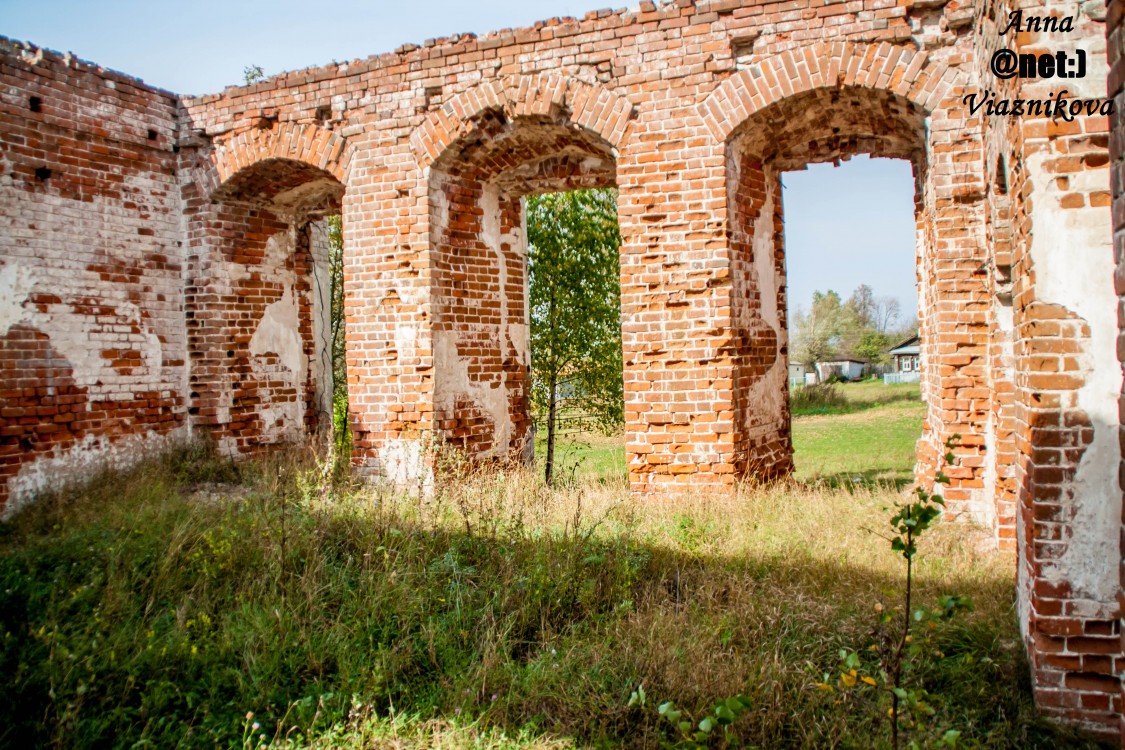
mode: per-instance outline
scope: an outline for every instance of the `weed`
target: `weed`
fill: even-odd
[[[830,409],[846,406],[849,402],[835,382],[799,386],[793,389],[790,394],[790,405],[791,413],[795,415],[801,414],[824,413]]]
[[[809,683],[809,664],[826,664],[870,631],[868,602],[898,585],[901,558],[856,529],[876,523],[893,493],[863,487],[851,493],[783,486],[746,487],[728,497],[631,498],[622,488],[593,484],[552,491],[531,471],[476,472],[436,485],[430,499],[345,482],[321,493],[319,459],[306,451],[266,455],[238,467],[239,485],[212,485],[202,500],[196,474],[167,459],[104,478],[64,502],[36,504],[0,530],[0,746],[118,747],[317,746],[495,747],[658,746],[673,727],[657,713],[625,705],[638,685],[692,719],[693,733],[722,696],[743,696],[750,706],[729,728],[730,745],[772,747],[869,746],[878,726],[862,697],[837,703]],[[963,543],[970,526],[938,525],[922,539],[914,586],[925,601],[951,590],[972,596],[977,609],[933,637],[944,658],[920,659],[910,678],[943,697],[932,724],[960,728],[963,744],[1015,748],[1095,745],[1035,717],[1012,610],[1011,558]]]

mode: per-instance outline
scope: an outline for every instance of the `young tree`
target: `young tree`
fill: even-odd
[[[243,75],[244,77],[244,84],[249,85],[261,80],[265,77],[262,67],[257,65],[249,65],[244,67]]]
[[[564,401],[589,414],[606,431],[624,422],[623,375],[620,323],[619,247],[621,243],[616,212],[616,190],[603,189],[530,196],[525,204],[529,252],[529,295],[532,365],[532,403],[537,421],[544,420],[547,431],[545,478],[549,485],[554,479],[554,452],[560,409]]]
[[[333,396],[333,434],[336,446],[340,453],[346,453],[350,442],[350,434],[348,424],[348,403],[346,357],[344,330],[343,251],[342,219],[340,215],[328,216],[330,295],[330,342],[334,389]]]

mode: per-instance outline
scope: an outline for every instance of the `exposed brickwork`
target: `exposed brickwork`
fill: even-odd
[[[119,75],[2,44],[0,50],[0,287],[0,501],[21,502],[52,481],[83,478],[88,463],[118,458],[125,443],[130,454],[153,437],[179,432],[185,424],[185,359],[179,189],[174,155],[176,98]]]
[[[1051,14],[1074,16],[1076,32],[1000,35],[1011,6],[1005,2],[765,2],[676,0],[488,35],[436,40],[366,60],[296,72],[210,96],[182,100],[48,53],[5,48],[0,215],[23,232],[6,239],[0,277],[16,304],[0,299],[0,393],[14,405],[1,412],[4,490],[79,438],[53,426],[73,412],[160,419],[158,431],[205,430],[231,451],[246,452],[317,429],[329,378],[323,362],[322,217],[339,209],[344,218],[348,374],[357,467],[401,481],[429,482],[427,447],[435,438],[459,446],[475,459],[526,460],[530,452],[526,255],[521,198],[529,193],[613,184],[619,191],[627,468],[635,492],[723,489],[742,478],[786,474],[792,466],[786,374],[788,343],[782,172],[863,153],[910,160],[916,180],[917,264],[927,418],[918,445],[918,479],[931,483],[943,441],[959,433],[946,507],[993,530],[999,546],[1017,551],[1019,608],[1039,704],[1049,714],[1112,732],[1121,715],[1121,572],[1105,565],[1121,559],[1120,426],[1123,226],[1120,125],[1114,131],[1117,166],[1110,170],[1107,118],[988,117],[970,112],[962,97],[986,89],[1002,97],[1046,98],[1057,81],[995,82],[987,68],[993,49],[1086,49],[1091,75],[1065,84],[1084,98],[1105,95],[1104,29],[1098,3],[1053,2]],[[63,271],[45,286],[8,258],[46,258]],[[1120,66],[1120,11],[1110,9],[1110,63]],[[79,416],[96,440],[132,431]],[[28,368],[66,391],[23,387]],[[77,329],[106,338],[89,347],[65,336]],[[58,317],[63,309],[102,328],[76,328]],[[1111,224],[1118,226],[1116,288],[1112,285]],[[40,122],[57,99],[62,122]],[[12,449],[30,434],[44,447]],[[74,241],[80,235],[100,237],[100,247]],[[1108,83],[1121,96],[1121,74]]]
[[[1118,320],[1117,353],[1120,360],[1125,362],[1125,1],[1111,0],[1107,6],[1106,28],[1109,71],[1107,83],[1107,92],[1115,101],[1116,111],[1111,121],[1109,146],[1112,159],[1111,172],[1114,261],[1116,268],[1114,279],[1118,301],[1117,316]],[[1117,557],[1118,563],[1119,586],[1117,595],[1118,609],[1119,654],[1125,654],[1125,626],[1122,621],[1125,611],[1125,388],[1119,401],[1119,420],[1121,424],[1119,439],[1122,461],[1119,467],[1119,486],[1122,490],[1121,526],[1119,532],[1119,544],[1123,553]],[[1122,679],[1123,666],[1120,662],[1114,674],[1118,677],[1118,702],[1119,732],[1125,748],[1125,683]]]
[[[1018,595],[1039,707],[1046,713],[1107,732],[1121,711],[1119,683],[1121,653],[1116,573],[1105,561],[1120,559],[1121,543],[1105,524],[1120,513],[1120,489],[1108,466],[1111,455],[1120,456],[1118,412],[1102,400],[1107,392],[1120,392],[1121,379],[1112,341],[1116,336],[1108,217],[1107,118],[1083,115],[1070,120],[1029,115],[1019,118],[984,118],[992,255],[989,270],[994,291],[993,369],[1013,372],[1011,401],[1002,377],[992,393],[996,451],[1015,451],[1014,473],[997,477],[995,497],[1001,519],[1010,497],[1017,502],[1020,561]],[[1045,98],[1064,88],[1081,98],[1105,96],[1105,70],[1100,7],[1091,3],[1051,4],[1049,15],[1073,17],[1074,33],[998,33],[1017,6],[1027,15],[1048,15],[1047,7],[1035,4],[987,3],[978,30],[982,83],[1006,97]],[[987,71],[988,58],[999,45],[1031,51],[1086,49],[1091,66],[1086,79],[1050,79],[998,82]]]

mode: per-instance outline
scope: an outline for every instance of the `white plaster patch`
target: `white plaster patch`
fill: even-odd
[[[526,366],[530,366],[530,332],[529,325],[524,323],[509,323],[507,328],[508,338],[511,345],[516,352],[521,363]]]
[[[468,370],[468,362],[461,360],[457,351],[458,332],[454,331],[435,331],[434,336],[434,357],[436,382],[438,386],[435,398],[437,408],[452,411],[456,405],[456,398],[460,395],[476,404],[493,422],[496,437],[491,451],[482,455],[504,458],[507,454],[507,441],[511,434],[512,427],[508,411],[507,392],[500,382],[496,387],[471,382]]]
[[[61,449],[57,448],[50,455],[23,465],[9,484],[10,496],[0,513],[0,520],[6,520],[34,499],[36,495],[46,490],[63,486],[69,482],[80,482],[90,479],[97,472],[108,469],[120,470],[164,451],[173,443],[186,438],[186,427],[163,435],[152,431],[112,439],[108,436],[95,436],[89,433],[82,442]]]
[[[776,331],[780,328],[777,300],[777,283],[774,259],[774,212],[775,194],[774,181],[770,181],[765,201],[758,216],[752,241],[753,262],[757,276],[757,285],[759,292],[760,313],[763,320]]]
[[[401,486],[420,485],[423,495],[428,495],[432,491],[434,482],[432,469],[427,465],[425,458],[425,448],[420,440],[392,439],[387,441],[379,448],[378,455],[383,475],[388,481]]]
[[[410,323],[400,322],[395,324],[395,344],[400,358],[405,357],[414,357],[416,352],[416,344],[418,336],[418,328],[416,324]]]
[[[6,334],[11,327],[25,320],[25,311],[23,306],[35,285],[33,270],[26,265],[14,262],[8,262],[0,266],[0,335]]]
[[[760,320],[752,322],[747,334],[753,335],[755,328],[760,329],[763,322],[774,332],[779,347],[784,340],[780,328],[777,300],[777,282],[774,259],[774,211],[776,180],[770,180],[765,200],[756,219],[751,243],[758,295]],[[747,395],[747,403],[754,405],[752,415],[763,415],[766,429],[752,433],[768,432],[777,428],[776,420],[782,411],[782,396],[787,393],[788,369],[784,358],[778,355],[767,372],[751,386]]]
[[[268,306],[250,342],[249,349],[252,355],[274,354],[279,358],[281,365],[291,372],[291,384],[296,392],[300,394],[307,375],[307,364],[300,338],[298,310],[292,289],[287,285],[281,299]],[[260,412],[263,423],[263,437],[269,442],[299,439],[302,428],[302,402],[299,398],[295,401],[270,403],[262,406]],[[252,368],[259,373],[259,361],[252,359]]]
[[[1048,155],[1040,152],[1028,158],[1028,174],[1037,176],[1030,203],[1034,210],[1031,253],[1036,273],[1036,296],[1039,301],[1061,305],[1086,322],[1091,334],[1080,364],[1085,383],[1077,392],[1077,406],[1089,416],[1095,433],[1078,466],[1071,487],[1073,510],[1071,533],[1065,552],[1058,560],[1043,563],[1042,576],[1049,581],[1067,580],[1078,594],[1111,605],[1120,583],[1114,560],[1119,559],[1118,536],[1121,497],[1116,478],[1120,457],[1118,441],[1118,399],[1122,386],[1122,371],[1116,355],[1117,301],[1113,286],[1114,269],[1110,212],[1102,208],[1060,209],[1061,193],[1042,165]],[[1108,190],[1108,170],[1091,170],[1071,176],[1069,191]]]
[[[141,349],[141,353],[145,368],[155,372],[162,368],[164,363],[163,352],[163,346],[158,335],[146,324],[140,308],[134,304],[126,302],[119,305],[117,309],[120,316],[126,321],[137,324],[144,339],[144,344]]]

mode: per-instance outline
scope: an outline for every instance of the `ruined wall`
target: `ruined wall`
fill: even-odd
[[[736,424],[736,475],[748,474],[769,477],[788,474],[793,467],[788,397],[788,342],[783,219],[780,173],[762,163],[761,158],[731,148],[727,167],[728,193],[731,198],[731,268],[732,350],[735,356],[734,380],[731,386]]]
[[[1115,288],[1118,298],[1117,314],[1118,322],[1117,347],[1118,358],[1125,363],[1125,22],[1125,1],[1111,0],[1107,7],[1106,27],[1108,64],[1107,91],[1116,103],[1116,111],[1110,122],[1110,139],[1113,236],[1116,271],[1114,276]],[[1123,503],[1119,533],[1119,550],[1117,571],[1119,576],[1119,586],[1117,594],[1120,654],[1125,654],[1125,628],[1122,621],[1125,617],[1125,387],[1119,399],[1119,416],[1122,422],[1119,433],[1119,441],[1122,459],[1119,468],[1118,478]],[[1125,680],[1122,680],[1123,664],[1119,659],[1115,673],[1120,681],[1118,700],[1119,732],[1125,747]]]
[[[932,480],[944,440],[958,433],[953,483],[944,491],[950,516],[979,521],[1019,554],[1019,608],[1040,706],[1054,715],[1107,731],[1120,715],[1120,438],[1120,270],[1113,288],[1106,117],[1006,117],[968,109],[967,93],[1046,97],[1057,85],[994,81],[987,65],[994,48],[1086,50],[1091,74],[1065,83],[1082,97],[1104,95],[1106,70],[1099,2],[1055,2],[1050,12],[1075,16],[1078,30],[1055,36],[1000,35],[1005,3],[761,2],[677,0],[491,34],[436,40],[370,59],[307,70],[181,102],[112,74],[81,70],[58,56],[4,52],[2,214],[5,218],[0,282],[17,291],[3,309],[3,472],[33,490],[32,466],[51,467],[56,444],[85,445],[134,428],[122,415],[140,415],[140,434],[199,428],[236,453],[298,438],[317,428],[325,392],[321,218],[343,211],[349,392],[357,467],[402,482],[429,483],[428,445],[449,441],[478,459],[528,459],[526,249],[520,197],[532,192],[612,185],[619,191],[627,465],[636,492],[725,489],[742,477],[786,473],[791,462],[786,381],[788,341],[780,176],[784,171],[864,153],[910,160],[917,182],[917,262],[927,415],[916,476]],[[64,88],[66,107],[53,114],[37,88]],[[35,272],[67,269],[42,283]]]
[[[1014,388],[1011,421],[1017,460],[1012,492],[1018,500],[1019,608],[1041,710],[1107,732],[1120,712],[1118,575],[1120,491],[1114,466],[1120,459],[1118,411],[1115,402],[1122,383],[1115,347],[1118,326],[1112,264],[1106,116],[1082,114],[1071,118],[1032,115],[984,118],[992,216],[1000,224],[1008,213],[1010,243],[996,246],[990,271],[999,293],[1011,289],[1010,325],[998,316],[997,338],[1011,336]],[[1063,90],[1080,99],[1105,97],[1106,71],[1102,22],[1104,8],[1098,3],[1037,5],[996,3],[986,7],[980,24],[982,85],[1002,98],[1045,99]],[[998,46],[1029,52],[1086,50],[1089,68],[1085,78],[996,80],[988,70],[988,59]],[[1025,16],[1072,17],[1074,32],[1005,32],[1011,11],[1021,9]]]
[[[282,131],[259,127],[245,134],[236,154],[211,144],[205,137],[181,130],[179,171],[184,207],[183,216],[186,233],[184,315],[187,327],[190,364],[188,400],[191,425],[211,436],[222,452],[234,455],[252,453],[264,447],[301,441],[305,436],[325,432],[331,423],[332,372],[330,347],[327,236],[323,217],[339,213],[344,187],[328,163],[313,164],[294,158],[316,139],[316,131]]]
[[[634,12],[595,12],[582,20],[554,19],[529,29],[434,41],[368,60],[289,74],[268,81],[187,102],[185,129],[198,130],[219,146],[257,127],[317,126],[345,138],[355,154],[344,200],[347,290],[355,304],[348,322],[349,360],[358,464],[395,476],[407,466],[421,471],[420,446],[430,434],[461,439],[445,430],[480,434],[470,442],[484,446],[518,437],[518,389],[502,395],[458,375],[454,366],[496,323],[458,318],[445,293],[454,264],[435,219],[477,238],[465,244],[466,260],[485,228],[479,198],[468,198],[475,208],[441,214],[437,194],[470,174],[450,168],[476,149],[488,150],[492,171],[546,169],[554,179],[521,191],[616,183],[623,241],[621,265],[628,461],[632,487],[643,492],[665,486],[726,486],[749,468],[754,451],[777,455],[765,461],[782,469],[789,461],[783,378],[777,378],[778,411],[769,430],[752,438],[737,414],[735,381],[751,371],[742,363],[767,356],[785,374],[785,299],[778,299],[775,343],[731,339],[732,321],[748,311],[731,307],[734,259],[730,239],[727,144],[713,122],[731,120],[728,133],[758,107],[815,88],[830,91],[838,82],[817,60],[844,61],[838,75],[863,88],[914,91],[930,109],[955,92],[944,71],[963,60],[968,38],[963,11],[893,7],[873,2],[801,9],[781,3],[646,3]],[[716,83],[768,67],[760,97],[744,87],[715,100]],[[870,133],[856,129],[846,134],[851,153],[865,153]],[[585,153],[610,164],[585,173],[573,160]],[[795,130],[794,153],[806,153],[815,134]],[[545,117],[579,142],[531,126]],[[509,379],[511,374],[477,357],[471,364]],[[804,122],[814,121],[815,98],[799,110]],[[760,292],[746,285],[739,300],[757,300]],[[763,280],[783,295],[783,277]],[[942,128],[956,129],[956,118],[941,115]],[[776,269],[784,268],[780,246],[772,253]],[[493,126],[524,135],[495,137]],[[454,404],[454,415],[437,414],[442,404]],[[512,421],[497,419],[506,400]],[[487,358],[506,361],[500,349]],[[818,49],[824,38],[839,42]]]
[[[185,383],[187,378],[180,203],[174,151],[177,99],[134,80],[84,63],[0,40],[0,505],[8,512],[41,489],[71,479],[82,480],[104,463],[133,459],[145,449],[160,447],[162,438],[182,433],[186,423]]]

